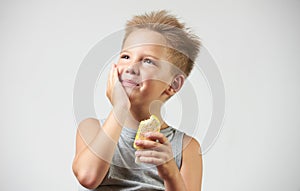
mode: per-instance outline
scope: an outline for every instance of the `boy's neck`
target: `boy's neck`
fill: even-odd
[[[130,114],[127,118],[125,124],[126,127],[137,130],[139,125],[140,121],[144,120],[149,119],[151,115],[155,115],[159,120],[161,124],[161,129],[167,128],[168,126],[165,122],[161,116],[160,111],[162,104],[158,103],[154,104],[151,104],[151,105],[150,109],[146,112],[146,110],[142,110],[141,108],[137,109],[131,108],[130,110]]]

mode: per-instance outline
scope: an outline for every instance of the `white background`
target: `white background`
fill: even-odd
[[[30,191],[47,190],[77,190],[77,182],[72,173],[71,164],[74,155],[76,124],[73,114],[72,96],[74,83],[77,71],[82,61],[92,47],[103,38],[111,33],[123,28],[125,21],[135,14],[151,10],[166,9],[179,16],[197,32],[216,60],[224,81],[226,94],[226,118],[221,132],[214,146],[203,156],[204,164],[203,191],[261,190],[266,191],[300,191],[300,100],[299,76],[300,70],[300,36],[300,1],[249,1],[193,1],[189,0],[179,1],[121,1],[111,0],[106,2],[96,1],[31,1],[1,0],[0,5],[0,126],[1,130],[0,135],[0,190],[9,190],[13,191],[26,190]]]

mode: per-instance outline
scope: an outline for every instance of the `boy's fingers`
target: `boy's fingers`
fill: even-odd
[[[151,149],[156,148],[160,146],[160,143],[152,141],[153,140],[138,140],[134,142],[136,143],[135,144],[140,147],[144,149]]]
[[[112,65],[109,75],[108,84],[109,82],[108,87],[113,88],[115,85],[116,82],[117,84],[119,79],[118,75],[119,77],[117,66],[116,68],[116,64],[112,64]]]
[[[108,80],[107,81],[107,85],[106,94],[112,104],[112,99],[114,88],[118,82],[119,78],[118,77],[118,73],[116,64],[113,63],[111,66],[111,68],[109,72]]]
[[[157,141],[162,144],[164,144],[168,142],[168,140],[162,133],[156,132],[148,132],[150,133],[146,133],[145,136],[149,139],[153,141]]]
[[[113,76],[114,77],[114,81],[115,83],[119,82],[119,76],[118,67],[117,69],[115,65]]]
[[[109,85],[112,85],[112,80],[114,69],[114,63],[111,67],[108,78],[108,81]]]
[[[116,66],[117,65],[113,64],[111,70],[111,77],[113,78],[115,74]]]
[[[160,162],[161,163],[157,163],[154,161],[148,161],[150,163],[154,164],[159,165],[166,162],[166,161],[170,160],[170,157],[165,153],[154,150],[149,150],[145,149],[143,150],[139,150],[135,152],[135,156],[139,158],[141,162],[145,162],[147,163],[147,160],[159,160]]]
[[[138,157],[142,156],[147,157],[152,157],[159,158],[161,157],[161,153],[154,150],[149,150],[145,149],[143,150],[139,150],[135,152],[135,156]]]
[[[153,157],[147,157],[141,156],[140,158],[139,156],[139,161],[143,163],[152,164],[158,166],[165,163],[162,159]]]

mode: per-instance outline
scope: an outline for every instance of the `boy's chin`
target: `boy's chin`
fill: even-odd
[[[140,87],[135,86],[137,87],[124,87],[124,89],[125,91],[128,96],[129,97],[131,97],[129,96],[133,94],[140,89],[138,88]]]
[[[149,119],[150,115],[150,113],[145,113],[141,114],[141,112],[135,113],[136,112],[132,112],[132,115],[135,121],[140,122],[144,120]]]

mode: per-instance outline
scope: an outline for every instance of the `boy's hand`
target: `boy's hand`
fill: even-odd
[[[107,84],[106,95],[110,101],[113,107],[114,113],[119,120],[122,119],[121,121],[123,121],[124,118],[126,118],[125,114],[127,115],[128,112],[130,108],[130,102],[128,97],[122,85],[119,80],[119,74],[118,69],[116,64],[113,64],[110,72],[109,75]]]
[[[179,172],[178,168],[175,162],[173,154],[171,145],[169,141],[162,133],[156,132],[149,132],[151,133],[146,133],[145,136],[150,140],[138,140],[135,142],[137,146],[144,148],[135,152],[136,157],[139,157],[140,162],[151,164],[153,164],[157,166],[159,176],[163,179],[166,180],[172,177],[175,173]]]

